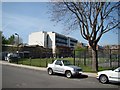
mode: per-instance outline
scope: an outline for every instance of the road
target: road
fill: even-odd
[[[69,79],[65,77],[62,75],[48,75],[46,71],[42,71],[27,69],[18,67],[3,65],[2,70],[2,80],[3,78],[2,84],[3,88],[117,88],[119,87],[118,84],[103,84],[99,83],[97,79],[92,77],[81,77]]]

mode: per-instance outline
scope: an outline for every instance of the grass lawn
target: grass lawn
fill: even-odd
[[[41,67],[47,67],[48,63],[52,63],[56,58],[38,58],[36,59],[20,59],[18,62],[18,64],[22,64],[27,65]],[[84,59],[82,57],[81,59],[77,58],[76,59],[75,65],[76,65],[82,68],[84,72],[93,72],[91,66],[91,62],[90,58],[86,58],[86,65],[84,65],[83,61],[84,63]],[[61,58],[64,60],[68,60],[72,63],[70,64],[74,64],[74,58]],[[110,69],[112,68],[107,68],[99,67],[99,71],[106,70],[106,69]],[[106,60],[102,58],[98,60],[100,61],[100,63],[105,61]],[[16,61],[15,63],[17,63]]]
[[[42,67],[46,67],[48,63],[52,63],[53,58],[52,60],[52,58],[48,59],[46,58],[44,59],[23,59],[19,60],[19,62],[17,63],[21,64],[33,66]]]

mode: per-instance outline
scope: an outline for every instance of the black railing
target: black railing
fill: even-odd
[[[91,52],[92,54],[91,50],[72,50],[74,51],[70,51],[73,53],[66,52],[66,54],[65,52],[66,56],[64,55],[63,57],[64,52],[63,51],[60,55],[59,53],[60,56],[59,59],[62,58],[60,59],[65,59],[70,60],[71,63],[78,66],[90,66],[91,68],[92,64],[92,56]],[[118,53],[118,49],[107,49],[103,50],[98,50],[98,66],[101,67],[111,67],[109,68],[115,67],[119,67],[120,65],[120,58],[119,60],[120,54]],[[45,52],[43,53],[45,54],[38,53],[40,54],[38,56],[40,57],[35,58],[31,56],[28,58],[12,58],[11,61],[13,63],[20,64],[24,64],[34,66],[43,67],[47,67],[48,63],[51,63],[56,59],[58,58],[51,56],[51,53]],[[43,56],[44,55],[44,58]]]

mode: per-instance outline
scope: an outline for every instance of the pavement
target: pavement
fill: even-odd
[[[0,60],[0,64],[13,66],[23,68],[31,69],[36,70],[47,71],[47,68],[42,67],[38,67],[25,65],[20,64],[8,63],[10,62]],[[83,72],[84,75],[88,75],[88,77],[96,77],[97,75],[97,73],[95,73]]]
[[[106,90],[106,88],[112,88],[111,90],[116,90],[115,88],[117,88],[117,89],[118,90],[118,87],[119,84],[115,83],[117,84],[101,84],[97,79],[93,77],[89,77],[85,75],[83,75],[79,77],[70,78],[70,79],[67,78],[63,75],[58,74],[54,75],[48,75],[46,71],[37,70],[27,69],[19,67],[7,65],[2,65],[0,63],[0,66],[2,66],[2,84],[3,90],[5,87],[5,90],[11,88],[9,89],[14,90],[13,88],[15,88],[15,90],[18,88],[18,89],[20,88],[24,88],[28,90],[32,88],[32,90],[37,89],[37,90],[41,89],[39,90],[46,88],[55,88],[53,89],[61,88],[59,89],[69,88],[73,89],[74,88],[78,90],[80,88],[105,88],[104,90]]]

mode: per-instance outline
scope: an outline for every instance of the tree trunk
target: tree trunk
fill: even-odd
[[[92,70],[96,72],[98,71],[98,57],[97,50],[92,49]]]

